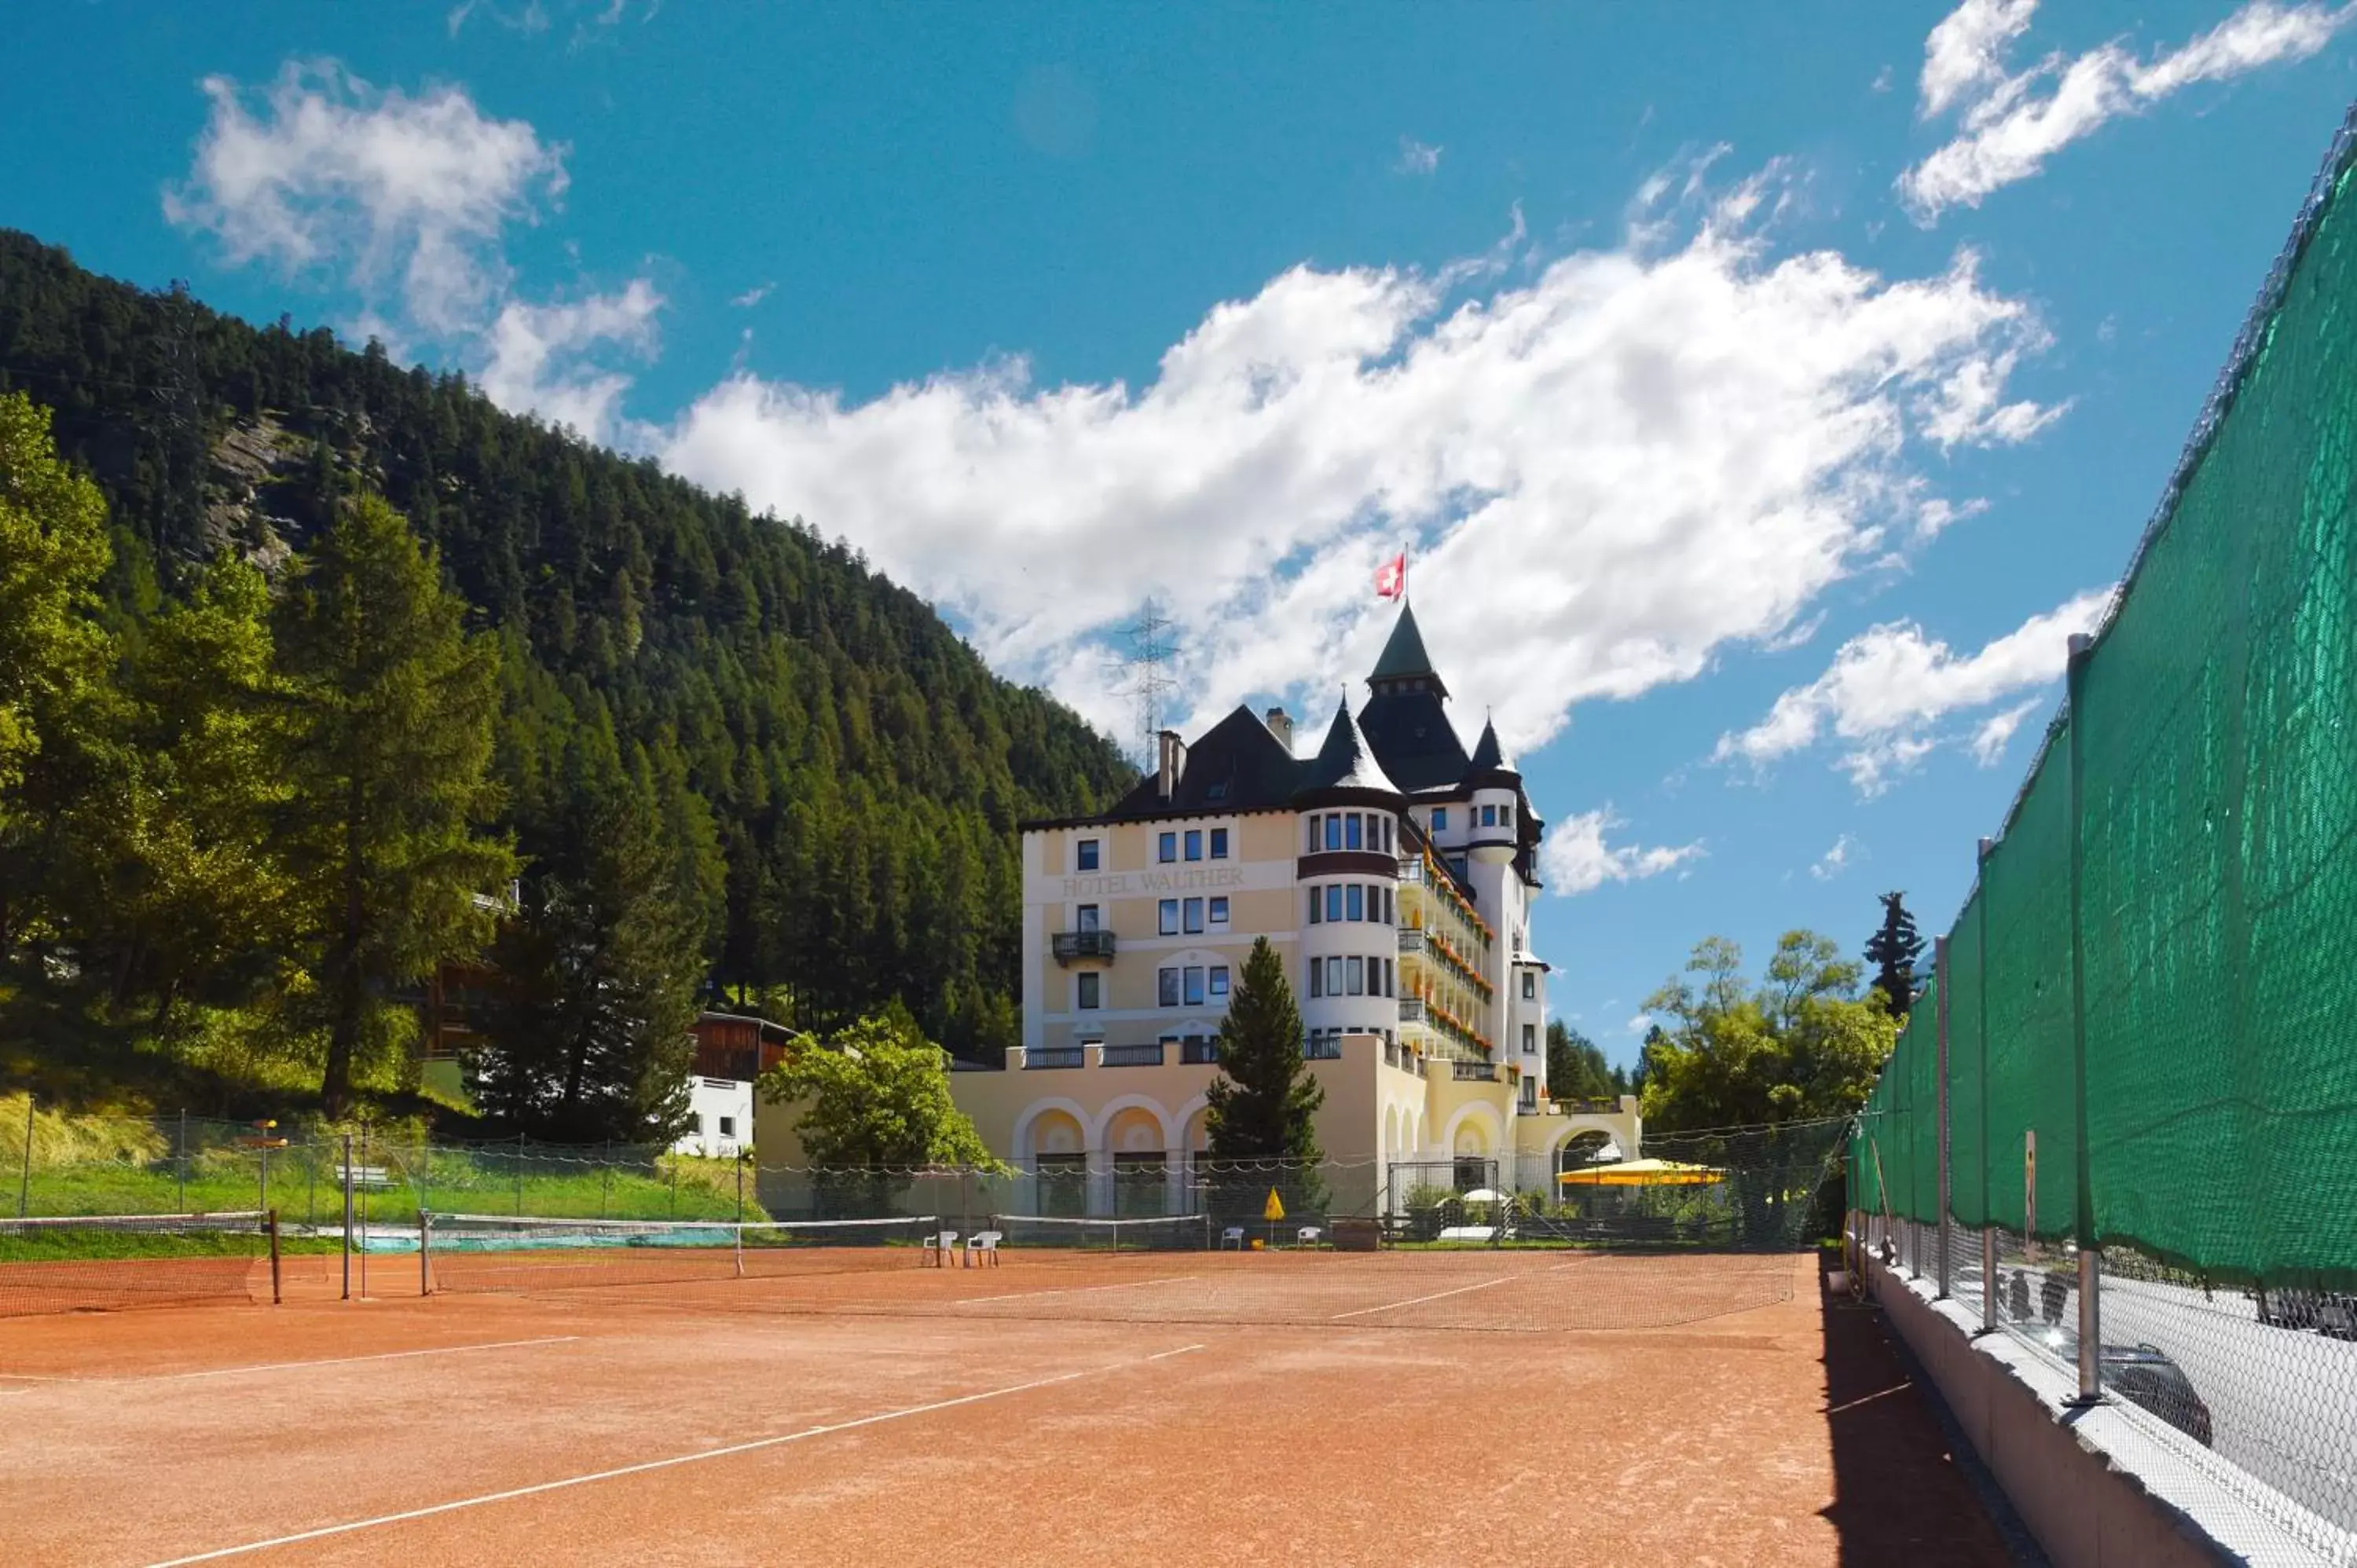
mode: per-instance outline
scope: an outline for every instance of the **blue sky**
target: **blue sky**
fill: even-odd
[[[2357,27],[2324,5],[1617,6],[709,5],[681,0],[354,7],[224,4],[204,7],[63,4],[16,17],[0,218],[145,286],[184,276],[210,303],[259,320],[288,313],[476,376],[490,392],[850,540],[948,612],[996,667],[1127,729],[1106,650],[1149,591],[1178,618],[1182,714],[1282,699],[1321,725],[1389,625],[1368,574],[1395,548],[1468,737],[1494,709],[1552,830],[1551,887],[1534,940],[1557,968],[1554,1003],[1621,1060],[1633,1055],[1641,1000],[1705,934],[1735,936],[1755,959],[1793,925],[1862,943],[1884,888],[1905,887],[1929,934],[1953,915],[2056,701],[2062,642],[2117,576],[2351,96]]]

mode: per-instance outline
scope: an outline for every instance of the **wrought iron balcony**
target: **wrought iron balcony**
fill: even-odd
[[[1304,1058],[1314,1060],[1341,1060],[1342,1053],[1340,1036],[1329,1035],[1306,1038],[1304,1044]]]
[[[1397,951],[1403,955],[1421,955],[1426,950],[1427,943],[1426,933],[1420,928],[1404,927],[1397,931]]]
[[[1493,1062],[1458,1060],[1452,1061],[1452,1079],[1462,1081],[1498,1081],[1498,1069]]]
[[[1217,1040],[1205,1038],[1190,1038],[1182,1042],[1180,1058],[1182,1064],[1193,1065],[1216,1064],[1218,1058]]]
[[[1164,1046],[1159,1042],[1140,1044],[1108,1045],[1103,1051],[1103,1065],[1107,1068],[1160,1066],[1164,1063]]]
[[[1027,1054],[1025,1065],[1027,1070],[1039,1069],[1080,1069],[1085,1065],[1084,1047],[1036,1047]]]
[[[1113,960],[1115,955],[1115,935],[1110,929],[1055,933],[1051,940],[1052,955],[1060,964],[1068,964],[1077,960]]]
[[[1399,1018],[1403,1024],[1423,1024],[1426,1022],[1426,1004],[1421,998],[1403,997],[1398,1000]]]

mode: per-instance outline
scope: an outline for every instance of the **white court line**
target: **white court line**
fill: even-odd
[[[1114,1371],[1204,1349],[1199,1343],[1131,1360],[1076,1371],[761,1439],[654,1460],[317,1529],[159,1562],[149,1568],[176,1568],[373,1528],[708,1460],[750,1453],[904,1418],[967,1405]]]
[[[560,1336],[507,1341],[478,1343],[338,1358],[242,1366],[174,1373],[92,1378],[42,1376],[24,1374],[0,1373],[0,1380],[42,1382],[115,1385],[210,1378],[459,1353],[575,1342],[579,1336]]]
[[[1544,1269],[1508,1274],[1472,1284],[1408,1299],[1331,1315],[1329,1321],[1337,1321],[1441,1299],[1488,1288],[1514,1280],[1559,1272],[1576,1266],[1578,1260]]]
[[[1009,1300],[1023,1300],[1064,1294],[1084,1294],[1092,1292],[1137,1288],[1146,1285],[1180,1282],[1200,1277],[1196,1275],[1166,1276],[1146,1280],[1085,1287],[1059,1287],[1046,1290],[1019,1292],[978,1298],[961,1298],[951,1305],[962,1306]]]

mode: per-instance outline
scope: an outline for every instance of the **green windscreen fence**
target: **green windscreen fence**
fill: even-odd
[[[1949,1129],[1954,1217],[2061,1240],[2077,1231],[2083,1165],[2094,1235],[2222,1280],[2347,1287],[2357,1279],[2357,208],[2352,208],[2351,132],[2345,125],[2088,655],[1947,943]],[[1918,1006],[1861,1119],[1850,1167],[1857,1208],[1937,1219],[1938,1032],[1929,1000]]]

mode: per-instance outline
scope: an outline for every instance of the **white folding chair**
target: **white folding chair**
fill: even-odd
[[[1242,1226],[1225,1227],[1222,1232],[1220,1245],[1222,1250],[1231,1247],[1243,1250],[1245,1232]]]
[[[986,1230],[974,1234],[967,1243],[965,1262],[968,1266],[981,1266],[982,1260],[986,1257],[990,1266],[995,1267],[998,1264],[1000,1232]]]
[[[956,1230],[944,1230],[926,1236],[923,1240],[923,1249],[927,1256],[926,1261],[931,1267],[949,1267],[950,1259],[957,1245],[959,1234]]]
[[[1305,1247],[1316,1244],[1322,1239],[1323,1232],[1322,1228],[1315,1226],[1306,1226],[1298,1229],[1297,1235],[1297,1245]]]

